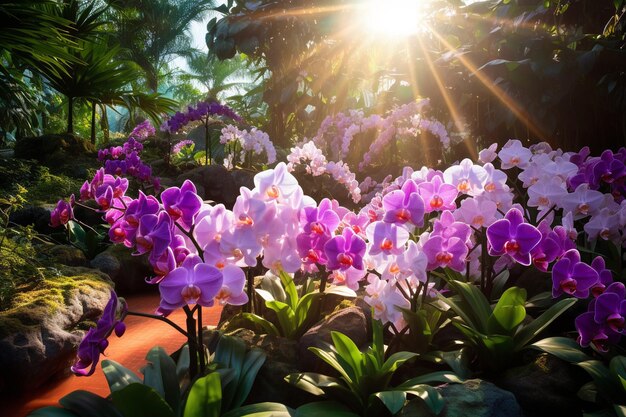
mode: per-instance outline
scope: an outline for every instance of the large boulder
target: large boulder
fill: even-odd
[[[452,384],[436,387],[446,402],[443,410],[438,417],[524,417],[523,413],[513,394],[498,387],[492,383],[477,379],[472,379],[460,384]],[[435,414],[430,411],[421,399],[414,399],[406,405],[399,415],[408,417],[412,416],[435,417]]]
[[[109,299],[112,284],[106,275],[94,270],[80,267],[61,267],[58,274],[46,276],[43,283],[33,290],[17,294],[10,308],[0,312],[0,392],[18,392],[35,389],[51,378],[66,374],[76,355],[76,349],[81,340],[85,330],[98,319]]]
[[[255,173],[243,170],[228,171],[223,165],[210,165],[196,168],[182,174],[177,177],[177,181],[180,185],[187,179],[191,180],[196,186],[199,195],[205,200],[210,200],[216,203],[222,203],[228,208],[232,208],[239,194],[240,187],[245,186],[249,188],[254,188],[253,178]]]
[[[24,138],[16,141],[15,148],[15,158],[33,159],[37,160],[45,165],[62,164],[73,159],[78,156],[94,153],[95,149],[94,145],[78,136],[71,134],[50,134],[41,136]],[[74,167],[79,167],[75,163]]]
[[[108,275],[115,284],[116,292],[121,295],[126,295],[150,290],[152,287],[146,283],[145,278],[155,275],[149,261],[147,255],[136,256],[132,255],[132,250],[122,245],[111,245],[104,251],[98,254],[90,261],[90,266]]]

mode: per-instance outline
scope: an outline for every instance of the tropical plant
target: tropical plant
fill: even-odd
[[[297,339],[319,320],[320,310],[320,301],[324,294],[335,294],[347,297],[355,297],[355,293],[346,287],[331,286],[322,292],[316,290],[315,281],[308,278],[299,291],[295,284],[291,275],[281,270],[277,276],[269,273],[264,276],[261,286],[254,291],[265,301],[265,307],[275,312],[278,319],[278,327],[273,323],[265,318],[256,314],[248,312],[241,313],[243,318],[248,320],[259,326],[266,333],[293,339]]]
[[[523,324],[526,317],[526,290],[518,287],[511,287],[502,294],[495,307],[491,307],[487,298],[475,285],[455,280],[448,280],[448,286],[455,292],[455,296],[447,297],[440,294],[437,296],[459,316],[452,319],[454,326],[458,328],[466,338],[464,342],[470,345],[475,351],[483,369],[492,371],[502,369],[510,363],[512,356],[523,349],[555,320],[576,302],[576,298],[569,298],[560,300],[528,324]]]
[[[419,355],[411,352],[395,352],[385,360],[385,350],[382,324],[377,320],[373,320],[373,342],[366,352],[361,352],[351,339],[339,332],[330,332],[334,344],[326,349],[311,347],[309,349],[339,373],[340,379],[316,373],[302,373],[289,375],[285,380],[314,395],[324,395],[335,401],[345,404],[352,410],[363,416],[378,416],[385,413],[384,406],[391,415],[396,414],[405,404],[408,394],[422,398],[430,409],[436,414],[440,413],[444,405],[444,400],[437,390],[426,384],[436,382],[461,382],[457,376],[449,372],[436,372],[412,378],[395,387],[390,385],[391,379],[396,370],[404,363]]]
[[[618,355],[611,358],[607,366],[601,361],[592,358],[582,351],[579,345],[571,339],[563,337],[550,337],[534,343],[530,347],[541,350],[582,368],[592,377],[592,381],[582,386],[578,392],[578,396],[583,400],[599,404],[606,408],[600,412],[584,414],[588,416],[615,415],[619,417],[626,417],[626,356]]]

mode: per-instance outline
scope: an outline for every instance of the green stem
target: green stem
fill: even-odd
[[[188,342],[190,358],[190,364],[189,368],[190,380],[193,381],[198,373],[198,349],[196,333],[196,321],[193,316],[193,311],[189,309],[190,308],[186,305],[182,308],[185,312],[187,317],[186,322],[188,338]]]
[[[188,338],[189,337],[188,333],[174,322],[164,317],[147,313],[137,312],[131,311],[127,311],[126,315],[134,316],[143,317],[159,320],[164,322],[168,324],[176,330],[183,335]]]

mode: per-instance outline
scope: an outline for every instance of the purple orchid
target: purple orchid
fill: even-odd
[[[190,180],[185,180],[181,187],[171,187],[165,190],[161,194],[161,198],[165,210],[171,217],[174,222],[181,219],[184,224],[189,227],[193,225],[193,219],[200,209],[202,205],[202,200],[197,194],[196,186]]]
[[[409,222],[417,226],[422,226],[425,211],[424,202],[417,192],[405,192],[404,187],[400,190],[395,190],[387,194],[383,198],[383,206],[385,210],[385,214],[383,220],[388,223],[393,223],[404,224]],[[414,182],[412,181],[407,181],[408,185]]]
[[[109,345],[108,338],[114,331],[119,338],[125,333],[125,325],[123,321],[127,308],[125,303],[119,299],[114,291],[111,291],[111,297],[104,310],[101,318],[99,319],[95,328],[90,328],[78,347],[77,355],[79,360],[71,367],[71,371],[78,376],[89,376],[93,374],[100,356]]]
[[[150,214],[146,214],[141,218],[136,237],[136,254],[142,254],[147,252],[151,252],[151,257],[157,259],[166,251],[172,240],[172,220],[166,212],[161,211],[158,215]]]
[[[603,324],[598,324],[594,319],[595,312],[588,312],[582,314],[575,319],[575,325],[579,335],[578,342],[583,347],[587,347],[592,344],[599,352],[607,352],[610,345],[615,344],[621,339],[621,334],[613,331],[607,326]]]
[[[608,326],[613,332],[623,333],[625,328],[626,316],[626,288],[621,282],[615,282],[608,287],[605,292],[600,295],[589,304],[589,311],[594,311],[594,319],[596,323]]]
[[[554,299],[564,293],[580,298],[587,298],[591,289],[598,281],[598,272],[588,265],[580,260],[580,253],[575,249],[571,249],[565,253],[561,259],[555,263],[552,269],[552,280],[553,282],[552,295]]]
[[[598,256],[592,261],[591,266],[598,274],[599,279],[597,283],[592,286],[591,292],[594,297],[597,297],[604,292],[609,285],[613,282],[612,272],[606,268],[604,259],[602,256]]]
[[[159,289],[161,296],[161,300],[159,311],[165,315],[176,309],[189,304],[197,304],[208,307],[214,305],[214,298],[218,293],[222,287],[223,281],[223,275],[218,269],[202,262],[201,258],[196,255],[189,255],[185,260],[181,266],[175,269],[165,276],[159,283]]]
[[[350,229],[344,229],[342,235],[336,236],[331,239],[324,245],[324,249],[327,259],[327,268],[330,270],[340,270],[344,271],[352,267],[359,270],[364,270],[363,259],[367,246],[364,240],[357,235]]]
[[[391,255],[401,255],[404,251],[404,246],[409,237],[409,232],[404,228],[393,223],[387,223],[380,221],[369,224],[366,230],[366,234],[369,242],[369,254],[372,256],[376,256],[380,255],[385,258]]]
[[[58,227],[67,223],[74,218],[72,204],[74,200],[74,195],[72,195],[69,203],[64,200],[59,200],[56,206],[50,215],[50,225],[53,227]]]
[[[428,181],[418,184],[418,192],[424,203],[425,213],[429,213],[434,211],[453,210],[456,208],[455,200],[458,194],[457,188],[453,185],[444,183],[441,176],[434,176],[431,181]]]
[[[514,260],[523,265],[528,266],[531,264],[531,257],[530,253],[540,242],[542,238],[541,232],[531,224],[525,223],[521,211],[515,208],[511,208],[506,214],[504,218],[497,221],[490,225],[487,229],[487,237],[489,245],[489,254],[493,256],[499,256],[505,254],[511,256]]]
[[[466,259],[468,252],[468,248],[464,240],[457,237],[452,237],[448,239],[438,235],[432,236],[432,234],[424,244],[422,249],[428,259],[427,270],[433,270],[439,267],[443,268],[448,267],[459,272],[463,272],[466,267]]]

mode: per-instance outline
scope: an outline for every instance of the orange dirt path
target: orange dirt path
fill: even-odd
[[[142,317],[128,316],[125,321],[127,328],[122,338],[118,338],[113,334],[109,339],[110,343],[106,351],[106,356],[100,360],[108,358],[120,363],[140,376],[139,370],[145,363],[145,357],[150,348],[154,346],[161,346],[170,354],[177,350],[186,341],[185,337],[167,324],[161,321]],[[58,400],[67,394],[78,389],[90,391],[101,396],[107,396],[109,392],[108,386],[99,363],[95,372],[91,377],[79,377],[72,375],[65,378],[50,382],[32,393],[26,393],[21,397],[9,399],[0,397],[0,417],[23,417],[35,409],[46,406],[58,405]],[[126,297],[130,311],[152,313],[159,304],[159,294],[147,294],[135,296]],[[203,325],[217,325],[222,309],[221,305],[203,310]],[[180,309],[167,317],[185,329],[185,313]]]

